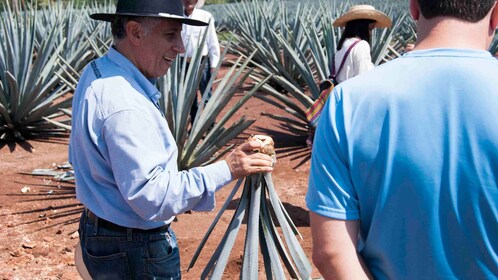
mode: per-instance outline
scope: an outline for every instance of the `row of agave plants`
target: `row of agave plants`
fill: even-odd
[[[246,56],[254,50],[258,50],[252,62],[256,67],[255,73],[251,77],[258,82],[269,75],[273,75],[269,82],[262,87],[267,94],[257,94],[257,97],[272,103],[288,113],[284,115],[271,115],[270,117],[281,120],[282,126],[293,133],[300,135],[308,134],[309,126],[304,111],[320,93],[317,82],[329,76],[331,63],[341,34],[341,30],[332,26],[333,21],[348,9],[352,3],[344,1],[295,3],[291,5],[285,2],[277,1],[254,1],[225,6],[227,18],[222,23],[230,30],[235,30],[234,35],[236,44],[235,48],[239,54]],[[387,14],[394,20],[392,28],[375,30],[372,39],[372,58],[375,66],[400,56],[407,43],[415,41],[415,22],[407,15],[403,6],[393,2],[387,3],[383,1],[362,1],[373,5]]]
[[[108,24],[90,20],[88,15],[97,12],[112,12],[115,8],[110,2],[77,8],[73,2],[66,4],[59,2],[55,5],[38,8],[27,6],[17,10],[5,5],[1,20],[0,36],[0,141],[15,141],[36,138],[60,136],[67,136],[70,130],[72,93],[75,89],[82,69],[90,61],[104,54],[112,42],[111,34]],[[254,122],[243,117],[233,124],[227,123],[231,117],[267,80],[263,80],[250,91],[229,111],[222,110],[250,75],[252,71],[247,65],[251,58],[241,57],[220,80],[215,80],[223,60],[216,66],[211,84],[217,84],[212,101],[200,112],[189,132],[188,115],[200,81],[200,74],[201,56],[199,51],[193,60],[189,69],[177,59],[166,76],[159,80],[158,85],[163,94],[163,103],[166,113],[166,117],[179,146],[178,164],[182,170],[214,161],[230,150],[229,142],[238,136]],[[227,45],[223,54],[224,57],[231,46]]]
[[[230,110],[225,114],[223,107],[248,77],[258,84],[238,103],[240,107],[250,96],[256,96],[280,108],[289,114],[270,116],[280,120],[283,127],[296,134],[306,134],[309,128],[304,111],[320,93],[316,83],[329,75],[329,68],[342,30],[332,27],[332,21],[349,8],[352,2],[340,1],[311,1],[304,3],[277,1],[255,1],[205,7],[214,13],[220,30],[229,30],[234,41],[223,49],[238,54],[239,59],[231,62],[233,66],[230,72],[218,81],[213,74],[212,84],[217,84],[215,98],[202,111],[195,123],[191,135],[187,137],[187,116],[200,76],[198,70],[188,69],[178,62],[160,82],[159,86],[165,98],[166,115],[180,147],[179,163],[182,168],[197,166],[210,161],[219,150],[226,152],[225,145],[250,125],[252,120],[241,119],[233,126],[226,126],[228,119],[235,110]],[[56,4],[40,8],[20,5],[25,1],[19,1],[16,6],[23,9],[12,9],[8,4],[3,7],[0,30],[0,140],[12,140],[29,138],[66,135],[70,125],[71,94],[74,90],[81,70],[90,60],[102,55],[111,43],[109,25],[90,20],[88,15],[95,12],[112,12],[115,6],[110,1],[81,7],[73,2]],[[387,29],[379,29],[374,32],[372,46],[372,57],[375,64],[380,64],[400,56],[406,43],[415,40],[415,23],[406,13],[406,4],[371,0],[362,2],[372,4],[392,17],[394,27]],[[496,37],[491,47],[493,53],[498,51],[498,41]],[[207,133],[214,120],[222,118],[211,132]],[[215,70],[220,70],[221,62]]]
[[[67,135],[67,127],[70,123],[71,94],[75,89],[78,74],[87,62],[97,56],[94,47],[97,51],[101,46],[107,32],[104,26],[89,23],[79,10],[74,8],[72,4],[66,5],[59,4],[40,9],[29,6],[13,10],[7,3],[1,15],[0,40],[0,140],[22,140],[26,138],[58,136]],[[89,12],[100,10],[100,6],[94,5],[85,9]],[[22,7],[20,1],[15,7]]]
[[[213,13],[218,15],[222,28],[232,31],[236,50],[240,55],[247,56],[256,49],[256,53],[251,64],[257,68],[251,77],[258,82],[272,74],[271,80],[262,87],[267,94],[256,94],[256,96],[277,106],[289,114],[268,116],[280,120],[282,127],[297,135],[306,135],[310,128],[304,112],[320,94],[317,82],[329,76],[331,63],[342,31],[332,26],[333,21],[347,10],[351,5],[359,3],[370,4],[383,11],[393,19],[392,28],[374,30],[372,40],[372,59],[376,66],[401,56],[407,44],[416,41],[416,25],[413,19],[409,16],[407,3],[396,1],[372,0],[362,0],[360,1],[317,1],[295,2],[273,1],[257,1],[228,4],[221,8],[213,7]],[[494,54],[498,51],[498,32],[489,50]],[[268,94],[273,98],[268,98]]]
[[[214,70],[210,83],[216,86],[211,101],[201,108],[189,131],[189,112],[200,82],[202,62],[200,51],[195,54],[188,69],[184,60],[176,60],[167,74],[157,81],[162,95],[161,105],[165,110],[165,117],[177,142],[179,152],[178,163],[181,170],[215,161],[231,149],[230,142],[255,122],[242,117],[233,123],[229,123],[236,111],[252,96],[258,97],[290,113],[292,117],[272,116],[282,121],[282,126],[297,134],[307,134],[308,125],[303,111],[319,93],[315,82],[329,75],[329,66],[341,31],[332,27],[332,21],[349,7],[350,3],[337,2],[332,5],[319,2],[307,6],[277,1],[261,2],[255,1],[217,7],[224,13],[215,15],[221,27],[231,30],[233,42],[225,45],[221,60]],[[0,33],[0,139],[22,139],[30,137],[63,136],[70,130],[71,98],[82,69],[89,61],[104,54],[111,44],[109,25],[89,20],[88,15],[98,11],[113,12],[114,6],[108,3],[78,8],[73,4],[58,4],[40,9],[26,7],[22,12],[7,6],[2,15]],[[270,174],[258,174],[246,178],[240,199],[227,231],[200,278],[221,279],[242,221],[247,219],[247,232],[240,279],[254,279],[258,277],[258,256],[261,251],[267,278],[310,279],[311,265],[296,237],[300,234],[279,199]],[[387,4],[380,7],[394,18],[394,28],[375,31],[372,56],[376,65],[397,58],[406,42],[414,40],[414,24],[397,5]],[[243,182],[242,178],[238,182],[204,237],[189,266],[193,266],[210,234]],[[226,108],[228,103],[249,77],[256,83],[232,108]],[[222,77],[216,78],[227,52],[238,54],[238,59],[230,61],[232,65]]]

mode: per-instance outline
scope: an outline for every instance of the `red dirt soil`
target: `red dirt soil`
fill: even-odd
[[[77,243],[77,223],[81,208],[74,196],[74,184],[55,181],[48,177],[25,175],[37,168],[48,169],[67,161],[67,149],[68,139],[50,139],[43,141],[30,141],[13,144],[0,143],[0,233],[0,279],[80,279],[74,264],[74,248]],[[305,144],[305,138],[292,135],[280,128],[278,121],[262,116],[263,112],[282,115],[286,113],[256,98],[252,98],[237,114],[234,119],[244,115],[256,121],[241,139],[246,139],[249,134],[266,134],[272,136],[275,141],[278,162],[273,173],[273,180],[280,198],[303,237],[301,244],[311,262],[311,242],[308,213],[305,207],[304,199],[307,188],[310,150]],[[193,269],[186,271],[192,256],[218,211],[233,187],[234,182],[217,193],[217,210],[207,213],[196,212],[178,216],[178,221],[173,223],[172,227],[178,237],[181,256],[182,279],[199,279],[202,271],[223,236],[235,210],[232,206],[224,215],[212,234]],[[223,279],[238,279],[242,260],[245,228],[244,224],[233,249]],[[313,277],[319,277],[318,271],[314,268]],[[29,192],[20,192],[24,187],[29,187]]]

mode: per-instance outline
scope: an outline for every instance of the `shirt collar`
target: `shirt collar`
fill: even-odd
[[[143,93],[155,103],[158,101],[161,96],[161,94],[155,85],[157,78],[150,79],[146,78],[139,70],[130,60],[120,53],[112,46],[107,53],[107,57],[120,68],[127,73],[129,78],[131,78],[131,83],[141,87],[136,89]]]
[[[492,57],[489,51],[473,49],[468,49],[446,48],[435,48],[431,49],[428,49],[412,51],[406,53],[402,56],[407,57],[435,56],[442,57],[463,57],[482,58],[487,59]]]

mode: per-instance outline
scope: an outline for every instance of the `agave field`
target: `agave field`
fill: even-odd
[[[234,121],[234,114],[251,98],[258,98],[279,109],[281,114],[266,115],[276,120],[280,128],[292,135],[307,135],[311,130],[304,111],[320,93],[316,83],[330,75],[330,66],[342,30],[332,27],[332,22],[352,5],[361,1],[243,1],[238,3],[205,6],[215,17],[220,38],[231,38],[221,42],[223,47],[222,59],[215,69],[210,82],[214,87],[213,98],[202,107],[190,128],[189,114],[192,103],[196,97],[202,66],[201,53],[197,52],[190,62],[194,67],[187,67],[185,61],[177,59],[167,74],[158,80],[158,88],[162,93],[161,103],[165,116],[178,145],[178,165],[182,170],[216,161],[230,151],[232,141],[252,125],[254,121],[243,116]],[[35,138],[67,137],[71,129],[71,100],[82,69],[89,61],[103,55],[113,42],[109,24],[91,20],[88,15],[98,12],[114,12],[114,1],[96,1],[92,4],[83,4],[79,1],[68,2],[54,1],[47,5],[30,6],[19,0],[2,2],[0,25],[0,141],[22,141]],[[275,192],[270,174],[261,174],[246,179],[232,227],[238,230],[246,208],[253,227],[248,239],[257,253],[257,242],[261,242],[264,263],[268,279],[275,275],[289,275],[293,278],[308,278],[311,267],[293,235],[298,235]],[[394,19],[392,28],[374,30],[372,44],[372,60],[378,65],[400,57],[406,45],[416,40],[415,23],[408,14],[408,1],[364,0],[362,4],[371,4]],[[202,278],[222,275],[226,263],[218,262],[219,257],[226,258],[231,238],[227,231],[216,257],[205,270]],[[241,278],[250,279],[255,272],[249,262],[259,262],[257,258],[243,261],[246,274],[241,273]],[[290,254],[286,253],[284,244],[280,239],[276,224],[287,231],[285,238],[291,240]],[[488,50],[494,54],[498,51],[498,34]],[[244,93],[231,109],[226,106],[240,92]],[[229,65],[227,73],[218,73],[223,65]],[[280,258],[285,266],[276,264]]]
[[[20,140],[40,137],[65,136],[70,128],[71,114],[71,95],[77,83],[80,71],[90,60],[102,55],[112,42],[108,24],[90,20],[88,15],[95,12],[113,12],[114,4],[109,1],[83,5],[58,1],[53,4],[40,7],[26,6],[23,1],[4,1],[0,31],[0,140]],[[215,15],[218,31],[229,34],[232,42],[225,50],[236,54],[240,59],[228,62],[234,64],[233,76],[211,81],[224,93],[218,101],[228,99],[246,78],[257,82],[247,98],[254,96],[262,99],[284,110],[286,114],[270,116],[281,121],[280,125],[295,134],[307,134],[309,128],[304,111],[320,93],[316,83],[329,75],[329,67],[342,30],[332,27],[332,21],[358,1],[310,1],[306,2],[280,1],[244,1],[236,4],[210,5],[204,7]],[[182,123],[188,118],[188,103],[193,102],[195,85],[198,81],[198,71],[182,71],[182,65],[176,65],[159,85],[169,103],[165,104],[169,123],[178,122],[174,133],[187,152],[182,154],[190,159],[179,159],[184,167],[197,166],[210,160],[214,150],[224,150],[222,145],[201,148],[212,151],[207,154],[194,151],[202,135],[219,115],[221,106],[208,105],[196,122],[197,140],[187,140],[186,133],[181,133],[178,129],[187,129]],[[398,1],[371,1],[360,1],[373,5],[393,18],[393,28],[374,30],[372,46],[372,57],[376,65],[399,57],[407,43],[415,40],[415,23],[407,13],[407,3]],[[211,140],[224,144],[250,125],[250,120],[243,119],[234,127],[225,128],[222,121],[212,135],[223,134],[224,141]],[[498,49],[498,41],[496,37],[489,50],[494,54]],[[191,155],[196,155],[202,159],[194,160]]]

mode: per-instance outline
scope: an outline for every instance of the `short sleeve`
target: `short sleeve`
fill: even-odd
[[[345,220],[354,220],[359,219],[359,209],[357,196],[354,188],[349,170],[347,137],[345,132],[343,102],[340,96],[341,92],[341,87],[339,86],[334,89],[333,93],[328,100],[322,114],[316,131],[313,145],[311,167],[309,178],[309,185],[306,197],[306,203],[309,210],[318,214],[331,218]]]

